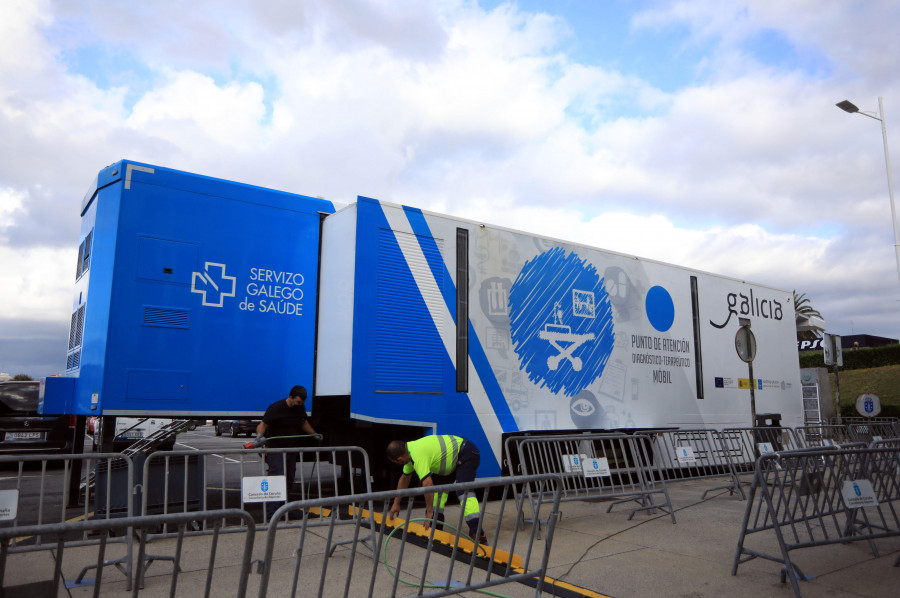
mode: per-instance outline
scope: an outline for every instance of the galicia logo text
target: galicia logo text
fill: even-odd
[[[752,288],[749,293],[749,296],[743,293],[730,293],[727,295],[728,315],[723,323],[718,324],[710,320],[710,324],[717,328],[724,328],[729,322],[733,315],[759,317],[765,319],[783,320],[783,309],[781,304],[778,300],[763,299],[754,296]]]

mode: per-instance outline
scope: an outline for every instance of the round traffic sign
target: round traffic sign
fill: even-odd
[[[856,397],[856,411],[865,417],[875,417],[881,413],[881,408],[879,396],[869,393],[864,393]]]
[[[756,355],[757,347],[754,334],[748,326],[741,326],[738,330],[735,336],[735,346],[737,353],[741,360],[748,363],[753,361]]]

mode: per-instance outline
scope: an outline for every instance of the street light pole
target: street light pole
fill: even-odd
[[[888,143],[886,128],[886,123],[884,118],[883,101],[882,97],[878,97],[879,112],[879,116],[876,116],[872,113],[858,110],[860,109],[849,101],[845,100],[835,104],[840,108],[849,113],[856,113],[880,121],[883,139],[888,184],[894,239],[894,245],[897,264],[898,276],[898,280],[900,280],[900,236],[898,232],[895,205],[892,181],[892,176]]]

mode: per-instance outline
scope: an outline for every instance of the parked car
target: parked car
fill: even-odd
[[[107,446],[104,452],[121,452],[140,440],[144,439],[160,429],[170,424],[174,420],[162,418],[115,417],[115,434],[111,446]],[[98,418],[95,427],[95,432],[93,436],[93,446],[95,451],[102,451],[102,438],[103,418]],[[172,436],[159,446],[156,450],[173,450],[177,437]]]
[[[218,420],[216,424],[215,431],[216,436],[220,436],[223,434],[229,434],[234,438],[243,433],[248,437],[252,437],[255,433],[260,420],[244,419],[235,419],[233,420]]]
[[[0,454],[58,453],[65,454],[72,452],[76,416],[70,415],[45,417],[38,412],[40,381],[7,381],[0,383]]]

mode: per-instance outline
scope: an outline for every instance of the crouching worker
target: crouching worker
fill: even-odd
[[[412,472],[416,473],[424,487],[457,482],[463,483],[474,481],[480,461],[480,454],[474,443],[458,436],[446,435],[432,435],[410,442],[395,440],[388,445],[386,453],[388,460],[403,467],[403,474],[398,483],[398,490],[409,488]],[[463,509],[470,536],[475,540],[480,520],[480,508],[474,492],[470,491],[456,492]],[[448,495],[443,493],[437,495],[430,493],[425,495],[426,509],[425,516],[430,520],[437,511],[437,521],[444,522],[443,508],[446,504]],[[394,501],[389,513],[391,519],[397,515],[401,508],[401,500],[398,496]],[[487,544],[486,532],[482,530],[477,542]],[[430,528],[430,521],[424,524],[426,529]]]

